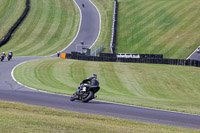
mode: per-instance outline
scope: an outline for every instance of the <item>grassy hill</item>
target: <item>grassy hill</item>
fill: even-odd
[[[27,17],[17,30],[10,41],[4,46],[0,48],[0,51],[7,51],[12,50],[16,56],[31,56],[48,55],[58,52],[56,51],[64,48],[72,41],[76,34],[78,29],[79,21],[79,11],[75,3],[71,0],[31,0],[31,8],[29,13]]]
[[[169,58],[185,58],[189,56],[197,47],[200,43],[200,16],[199,18],[200,10],[200,0],[119,0],[119,19],[117,47],[117,52],[126,53],[141,53],[160,54],[164,54],[164,57]]]
[[[1,39],[6,35],[8,31],[13,25],[21,15],[23,11],[25,8],[25,6],[26,0],[0,0],[0,39]]]
[[[30,87],[46,91],[71,95],[76,89],[81,81],[86,78],[90,76],[94,73],[96,73],[100,82],[101,89],[98,94],[98,99],[115,102],[136,105],[157,108],[200,114],[200,69],[195,67],[176,66],[164,65],[143,64],[123,63],[97,62],[93,62],[73,60],[66,60],[54,58],[45,59],[30,61],[20,66],[15,69],[14,74],[15,78],[20,82]]]

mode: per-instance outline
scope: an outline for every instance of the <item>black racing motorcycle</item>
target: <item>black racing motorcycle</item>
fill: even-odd
[[[79,87],[80,87],[79,92],[79,93],[78,95],[76,91],[71,97],[70,100],[72,101],[76,100],[80,100],[85,103],[86,103],[91,100],[96,98],[98,96],[94,96],[96,95],[94,94],[98,92],[100,88],[99,86],[93,87],[88,87],[88,82],[84,83],[81,83]]]
[[[9,62],[12,58],[13,57],[9,55],[7,58]]]

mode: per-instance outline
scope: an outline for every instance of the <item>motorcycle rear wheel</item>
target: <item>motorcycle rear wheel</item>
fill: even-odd
[[[89,91],[86,97],[82,97],[82,102],[86,103],[91,100],[93,99],[94,95],[95,94],[91,91]]]

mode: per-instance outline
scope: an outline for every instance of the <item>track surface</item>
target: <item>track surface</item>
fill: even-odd
[[[82,103],[77,101],[73,102],[69,101],[70,97],[68,96],[52,94],[30,89],[25,87],[18,84],[12,79],[11,74],[12,69],[17,65],[25,61],[40,58],[42,57],[17,57],[10,61],[5,60],[4,62],[0,62],[0,100],[12,101],[35,105],[43,106],[72,111],[93,114],[97,114],[116,117],[132,120],[135,120],[145,122],[156,123],[168,125],[184,127],[191,128],[200,129],[200,116],[167,111],[158,110],[146,108],[130,106],[111,103],[96,101],[92,101],[88,103]],[[93,10],[95,9],[91,3],[87,0],[75,0],[80,7],[84,1],[85,5],[84,11],[86,14],[82,16],[87,18],[86,19],[82,19],[82,23],[80,29],[80,31],[75,40],[80,40],[84,39],[84,41],[91,45],[96,39],[89,35],[85,37],[85,34],[89,33],[88,29],[84,27],[87,27],[83,23],[87,24],[84,20],[90,22],[90,18],[92,19],[94,27],[98,28],[95,30],[91,30],[91,36],[98,37],[99,23],[98,17],[90,17],[93,16],[98,16],[98,12]],[[72,42],[72,46],[67,48],[66,51],[74,50],[75,47]],[[93,21],[94,18],[98,20]]]
[[[193,60],[197,60],[200,61],[200,53],[196,52],[198,51],[196,49],[187,59]]]

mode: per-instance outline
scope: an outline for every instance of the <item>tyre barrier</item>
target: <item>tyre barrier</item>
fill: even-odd
[[[160,58],[164,56],[160,55],[153,55],[143,54],[148,56],[141,56],[143,58],[117,58],[116,54],[105,53],[101,53],[100,56],[87,56],[81,53],[75,52],[71,52],[71,54],[67,52],[65,57],[68,59],[82,60],[91,61],[111,62],[117,62],[134,63],[140,63],[157,64],[175,65],[191,66],[198,67],[200,67],[200,61],[194,60],[174,59],[172,59]],[[151,57],[152,58],[149,58],[147,57]]]
[[[117,29],[118,15],[118,1],[116,0],[114,2],[113,20],[112,27],[111,37],[110,48],[110,49],[112,53],[115,53],[116,49],[116,44],[117,46],[116,42],[117,44]]]
[[[110,58],[114,57],[118,57],[117,56],[116,54],[106,53],[100,53],[100,57],[108,58],[112,57]]]
[[[140,58],[149,58],[156,59],[157,58],[158,59],[162,59],[163,57],[163,55],[159,54],[139,54],[140,56]]]
[[[24,20],[28,13],[30,8],[30,0],[26,0],[26,7],[23,12],[21,16],[20,17],[13,26],[9,29],[8,33],[4,36],[2,40],[0,40],[0,47],[4,45],[9,41],[11,37],[14,32],[22,22]]]

